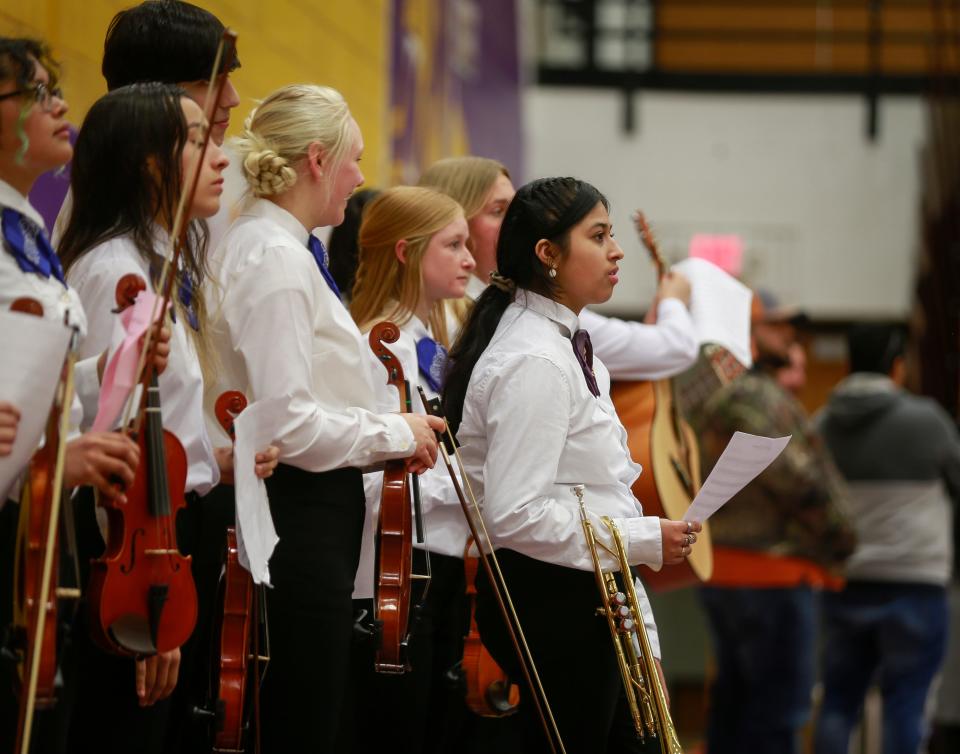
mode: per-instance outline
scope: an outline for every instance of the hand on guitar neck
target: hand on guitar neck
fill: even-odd
[[[658,288],[653,301],[644,318],[644,324],[655,324],[657,309],[660,301],[669,298],[676,298],[689,308],[690,303],[691,289],[689,280],[683,275],[670,269],[660,253],[658,243],[641,210],[637,210],[633,216],[636,229],[656,268],[658,279]]]

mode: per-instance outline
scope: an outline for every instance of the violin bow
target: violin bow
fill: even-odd
[[[41,655],[39,651],[46,621],[46,605],[50,597],[50,584],[56,547],[64,475],[66,442],[70,427],[70,413],[74,392],[74,365],[76,361],[76,348],[79,342],[78,328],[73,328],[65,364],[62,385],[59,435],[50,505],[49,524],[47,531],[39,596],[35,607],[37,614],[34,636],[28,638],[30,664],[27,670],[24,718],[21,723],[19,754],[29,754]]]
[[[211,76],[208,83],[204,111],[205,120],[203,145],[191,168],[188,180],[181,190],[170,235],[170,243],[165,257],[157,287],[163,294],[154,301],[150,322],[155,322],[159,313],[166,312],[171,298],[176,265],[189,231],[189,220],[185,219],[187,209],[193,202],[209,142],[210,124],[223,91],[227,76],[220,74],[221,61],[235,55],[238,34],[230,28],[224,30],[215,55]],[[152,359],[148,359],[155,349],[154,337],[155,327],[151,324],[144,335],[144,342],[137,366],[135,384],[142,384],[145,388],[153,373]],[[141,392],[134,434],[139,432],[146,399],[146,388]],[[132,416],[135,391],[131,391],[121,426],[128,426]]]
[[[564,746],[531,652],[527,642],[485,524],[484,518],[464,467],[455,439],[447,423],[443,433],[438,433],[439,448],[452,482],[472,536],[480,554],[480,561],[494,590],[500,610],[519,660],[524,677],[535,703],[548,743],[553,754],[567,754]],[[418,387],[422,402],[427,411],[443,418],[438,401],[429,400],[422,388]],[[451,450],[470,498],[468,503],[451,461]]]

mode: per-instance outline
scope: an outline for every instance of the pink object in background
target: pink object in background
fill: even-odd
[[[695,234],[691,239],[689,247],[689,257],[703,259],[716,265],[732,276],[739,278],[742,272],[743,256],[743,239],[737,235],[725,235]]]

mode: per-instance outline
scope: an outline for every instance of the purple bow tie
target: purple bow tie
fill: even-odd
[[[593,369],[593,349],[588,331],[581,329],[574,334],[572,340],[573,350],[582,369],[588,387],[591,393],[596,397],[600,397],[600,392]]]

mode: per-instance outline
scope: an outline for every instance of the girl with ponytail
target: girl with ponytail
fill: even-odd
[[[612,233],[607,201],[593,186],[572,178],[547,178],[522,186],[508,207],[498,239],[497,270],[490,274],[491,283],[477,300],[450,355],[443,400],[446,416],[457,433],[468,478],[477,496],[567,752],[638,751],[623,697],[620,675],[606,624],[595,616],[598,599],[593,566],[580,521],[578,501],[570,487],[583,484],[585,505],[591,517],[610,516],[621,533],[631,565],[643,563],[655,568],[680,561],[689,554],[700,525],[645,516],[630,489],[641,470],[630,458],[625,431],[609,399],[609,372],[594,356],[587,332],[579,327],[582,307],[607,301],[618,280],[618,262],[624,255]],[[490,587],[481,573],[478,578],[477,619],[485,647],[512,677],[522,677]],[[520,711],[527,751],[547,751],[540,724],[524,688]],[[654,654],[660,656],[656,628],[644,592],[637,583]]]

